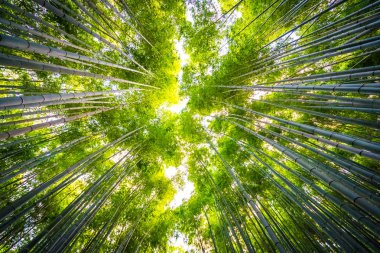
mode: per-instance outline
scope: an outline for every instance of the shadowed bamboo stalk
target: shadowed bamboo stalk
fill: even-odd
[[[262,113],[253,110],[238,106],[224,103],[225,104],[235,108],[243,110],[248,112],[254,114],[275,120],[276,121],[290,125],[300,128],[305,131],[314,135],[317,134],[324,136],[330,139],[332,139],[346,143],[352,145],[353,147],[357,147],[365,149],[376,153],[380,153],[380,145],[374,142],[369,141],[361,138],[354,137],[347,135],[334,132],[305,124],[300,123],[272,116]]]
[[[99,35],[82,24],[76,20],[72,17],[66,14],[62,11],[50,4],[48,1],[44,0],[32,0],[35,2],[54,13],[56,15],[64,19],[68,22],[80,28],[86,32],[93,36],[121,54],[129,59],[139,67],[143,70],[149,73],[145,68],[136,61],[129,55],[127,54],[118,47],[108,41]]]
[[[48,102],[55,101],[59,101],[80,98],[89,98],[98,96],[111,94],[112,95],[122,94],[128,92],[142,90],[133,88],[132,89],[120,90],[101,91],[95,92],[91,92],[69,93],[58,93],[44,94],[36,96],[26,96],[12,97],[0,98],[0,108],[5,107],[31,104]]]
[[[334,33],[335,35],[333,36],[329,34],[317,40],[312,40],[312,42],[306,44],[300,45],[296,47],[280,53],[274,54],[269,57],[265,57],[256,61],[254,65],[250,65],[249,67],[252,68],[254,67],[259,68],[266,64],[270,63],[272,61],[277,61],[283,58],[306,50],[329,42],[337,40],[356,33],[366,31],[370,31],[375,28],[379,27],[380,25],[378,21],[378,15],[374,15],[376,16],[372,18],[373,24],[367,26],[363,26],[369,21],[367,20],[362,23],[355,23],[353,27],[348,27],[344,29],[338,31]],[[327,49],[323,51],[330,52],[340,48],[344,49],[350,47],[346,45],[342,45],[334,49]],[[251,74],[256,73],[256,70],[255,70],[231,79],[231,80]],[[358,43],[352,42],[351,46],[359,44]],[[357,29],[351,29],[355,27]],[[368,40],[369,43],[372,40]],[[367,41],[366,39],[362,41]],[[318,54],[318,52],[315,53]]]
[[[345,185],[331,178],[317,167],[299,156],[293,151],[276,142],[257,133],[235,122],[231,122],[231,123],[262,140],[266,142],[297,163],[301,165],[301,167],[310,173],[316,176],[326,183],[329,186],[333,188],[340,193],[350,201],[354,204],[359,207],[364,211],[372,215],[378,219],[380,219],[380,209],[370,202],[367,199],[351,190]]]
[[[40,32],[37,30],[32,29],[28,27],[23,26],[11,21],[1,18],[0,19],[0,23],[6,26],[9,26],[17,29],[31,34],[45,39],[48,40],[56,42],[60,44],[68,46],[74,48],[84,51],[88,51],[86,49],[76,46],[77,45],[71,43],[64,40],[59,39],[47,34]]]
[[[41,110],[41,109],[33,111],[17,113],[10,114],[6,114],[0,115],[0,119],[7,119],[11,118],[28,116],[29,115],[42,114],[61,113],[65,111],[79,110],[90,109],[98,109],[105,108],[102,106],[82,106],[80,107],[75,107],[63,108],[59,108],[48,110]]]
[[[133,84],[141,86],[144,86],[152,88],[156,88],[156,87],[148,85],[119,78],[111,77],[80,70],[65,67],[54,64],[44,63],[27,59],[25,58],[0,53],[0,64],[7,66],[10,66],[30,69],[35,70],[40,70],[53,72],[65,74],[75,75],[89,77],[105,80],[114,81],[124,83]]]
[[[60,101],[55,101],[39,103],[35,103],[27,104],[2,107],[0,107],[0,111],[2,110],[6,110],[25,109],[31,109],[35,107],[44,107],[57,105],[74,104],[107,104],[110,102],[104,101],[92,101],[96,99],[93,96],[90,101],[90,98],[86,98],[72,99]],[[95,97],[99,99],[104,98],[108,98],[106,97]],[[104,106],[100,106],[97,108],[104,108]]]
[[[254,211],[267,231],[271,239],[277,248],[280,252],[285,252],[281,243],[278,239],[276,234],[275,234],[267,221],[258,208],[249,194],[248,194],[243,186],[240,181],[235,174],[232,169],[221,156],[213,144],[209,141],[208,142],[210,146],[215,152],[222,161],[225,167],[231,176],[237,184],[247,201]]]
[[[132,69],[127,67],[112,63],[103,61],[82,55],[81,54],[73,53],[63,50],[39,44],[32,42],[16,37],[8,36],[0,33],[0,46],[3,46],[15,49],[17,49],[29,52],[44,54],[49,56],[60,57],[64,57],[76,59],[111,67],[122,69],[137,73],[146,75],[146,73]]]
[[[86,47],[88,47],[88,45],[84,42],[71,34],[63,30],[58,27],[52,25],[41,18],[26,11],[17,6],[10,3],[6,0],[0,0],[0,4],[1,3],[13,10],[13,11],[18,12],[25,16],[42,24],[45,26],[57,31],[61,34],[62,34],[82,45]],[[85,52],[89,52],[89,49],[86,49],[73,44],[71,46]]]
[[[6,140],[6,139],[25,134],[38,129],[47,128],[58,125],[77,120],[83,118],[98,114],[104,112],[114,109],[115,107],[111,108],[108,108],[96,110],[97,111],[88,112],[71,116],[64,118],[43,123],[36,124],[31,126],[21,128],[0,133],[0,140]]]

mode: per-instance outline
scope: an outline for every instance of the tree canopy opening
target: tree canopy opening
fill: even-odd
[[[309,252],[380,252],[380,237],[380,1],[360,0],[82,0],[0,0],[0,252]]]

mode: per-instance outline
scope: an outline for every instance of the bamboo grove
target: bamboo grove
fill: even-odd
[[[380,0],[273,0],[269,1],[221,0],[158,1],[154,0],[0,0],[0,252],[378,252],[380,248],[380,165]]]

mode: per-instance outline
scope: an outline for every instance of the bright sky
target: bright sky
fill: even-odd
[[[185,201],[186,201],[190,198],[193,193],[194,189],[194,184],[186,179],[184,186],[178,190],[169,206],[170,206],[171,209],[177,208],[179,206]]]
[[[119,153],[118,153],[110,158],[110,160],[114,162],[115,163],[117,162],[126,155],[129,151],[130,150],[125,149],[127,150],[124,150]]]
[[[182,38],[179,40],[175,40],[175,48],[179,57],[180,61],[181,68],[178,74],[178,81],[179,86],[181,85],[182,81],[183,70],[182,69],[188,62],[190,58],[190,56],[185,52],[184,47],[184,39]],[[162,105],[159,109],[160,110],[167,110],[177,114],[181,112],[186,106],[189,100],[189,97],[185,97],[181,99],[180,99],[177,104],[170,104],[166,103]]]
[[[176,208],[189,199],[193,193],[194,189],[194,184],[190,181],[188,179],[188,169],[186,165],[180,165],[180,166],[176,168],[177,167],[170,166],[165,169],[165,176],[170,179],[171,179],[178,174],[183,181],[184,183],[182,186],[174,184],[174,186],[177,192],[175,194],[173,199],[169,205],[170,208],[172,209]]]
[[[186,98],[182,99],[176,104],[171,105],[167,107],[167,111],[168,110],[174,113],[180,113],[186,106],[189,100],[189,97],[184,97]]]
[[[185,51],[184,46],[184,39],[182,38],[179,39],[181,40],[175,40],[175,47],[179,56],[181,64],[181,68],[182,67],[187,64],[190,57]]]
[[[201,124],[203,127],[207,129],[211,121],[215,119],[214,118],[210,116],[204,116],[203,118],[202,116]]]
[[[242,13],[237,10],[235,10],[227,20],[221,28],[221,30],[225,31],[229,30],[236,21],[238,19],[242,17]],[[225,37],[220,41],[220,45],[222,46],[219,51],[219,56],[222,56],[227,54],[229,50],[229,42],[227,37]],[[217,6],[220,8],[219,2]],[[223,18],[222,20],[224,20]]]
[[[170,166],[166,168],[165,171],[165,176],[170,179],[171,179],[176,175],[177,171],[177,169],[175,167],[171,166]]]
[[[188,200],[193,193],[194,189],[194,184],[188,180],[188,169],[186,165],[186,158],[179,167],[175,167],[171,166],[165,168],[164,173],[167,178],[172,179],[178,175],[184,183],[183,185],[174,184],[176,192],[172,200],[169,204],[169,209],[174,209],[180,206],[183,202]],[[194,248],[187,243],[187,238],[183,234],[176,230],[173,235],[169,239],[168,244],[176,248],[174,252],[179,252],[188,251]],[[179,57],[180,63],[181,68],[178,74],[178,85],[181,85],[182,82],[183,68],[190,60],[190,56],[185,52],[184,47],[184,39],[180,38],[179,40],[175,40],[175,48]],[[159,109],[171,111],[173,113],[179,114],[183,110],[184,110],[189,100],[189,97],[185,97],[180,99],[177,104],[170,104],[172,105],[164,104]],[[187,7],[186,16],[188,20],[193,23],[191,12]]]
[[[193,182],[188,180],[188,169],[186,163],[186,157],[179,167],[167,166],[164,171],[165,175],[168,179],[173,179],[174,177],[178,177],[184,182],[181,185],[174,183],[174,185],[176,192],[172,200],[169,205],[169,209],[174,209],[182,205],[185,201],[189,200],[195,190]],[[178,231],[175,231],[169,239],[169,244],[177,249],[173,252],[183,252],[178,249],[186,251],[195,250],[194,246],[188,244],[188,241],[185,235]],[[180,61],[181,69],[178,74],[178,80],[180,86],[182,82],[183,67],[190,63],[190,57],[186,52],[184,48],[185,40],[181,37],[180,39],[174,41],[176,50]],[[190,98],[186,97],[179,100],[177,104],[164,104],[159,109],[171,111],[173,113],[180,113],[186,106]],[[241,17],[241,12],[235,11],[223,26],[223,29],[227,29],[233,25],[237,19]],[[186,18],[193,26],[194,20],[192,10],[195,6],[187,1],[186,4]],[[226,36],[220,43],[221,45],[226,44],[226,46],[218,53],[221,55],[227,54],[229,49]],[[222,12],[219,4],[217,0],[211,0],[216,9],[216,18],[220,17]],[[202,119],[202,126],[207,127],[211,118],[206,117]],[[210,68],[206,71],[211,75],[214,69]]]
[[[174,184],[175,189],[177,191],[169,205],[169,208],[173,209],[179,207],[182,203],[190,198],[193,193],[194,189],[194,184],[188,180],[188,169],[186,165],[186,157],[182,163],[184,164],[177,167],[169,166],[165,168],[164,173],[167,178],[172,179],[178,174],[180,176],[184,183],[182,186]],[[169,239],[169,245],[178,248],[173,251],[176,252],[183,252],[182,250],[187,252],[195,248],[187,243],[188,241],[184,234],[178,231],[174,231],[173,235]]]
[[[169,105],[168,103],[164,103],[159,109],[160,110],[165,110],[169,111],[173,113],[179,114],[180,113],[185,109],[187,104],[189,100],[189,97],[186,97],[182,99],[178,101],[179,102],[175,104],[171,104]]]
[[[285,41],[290,42],[298,39],[301,37],[295,32],[291,32],[290,35],[288,35],[278,41],[273,42],[270,46],[272,49],[276,48],[278,45],[279,44],[283,43]]]
[[[178,231],[174,231],[173,235],[169,238],[169,244],[172,246],[183,249],[186,252],[190,252],[191,250],[195,250],[194,246],[188,244],[188,239],[185,235]],[[178,249],[177,248],[174,252],[176,253],[183,252]]]
[[[187,2],[186,3],[186,20],[188,21],[192,24],[194,24],[194,21],[191,9],[193,8],[193,5],[191,3]]]
[[[263,91],[257,90],[253,92],[252,93],[249,98],[249,102],[252,102],[252,100],[257,100],[261,98],[263,96],[268,94],[268,92],[267,91]]]
[[[185,51],[184,46],[184,39],[182,38],[179,39],[181,40],[175,40],[175,48],[179,57],[180,61],[181,68],[178,74],[179,86],[182,82],[182,78],[183,72],[182,68],[187,64],[188,64],[190,57]]]

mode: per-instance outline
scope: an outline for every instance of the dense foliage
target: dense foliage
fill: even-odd
[[[380,158],[380,83],[380,1],[360,0],[276,0],[269,1],[229,0],[164,1],[148,0],[0,0],[0,242],[0,252],[282,252],[378,252],[380,248],[379,162]]]

